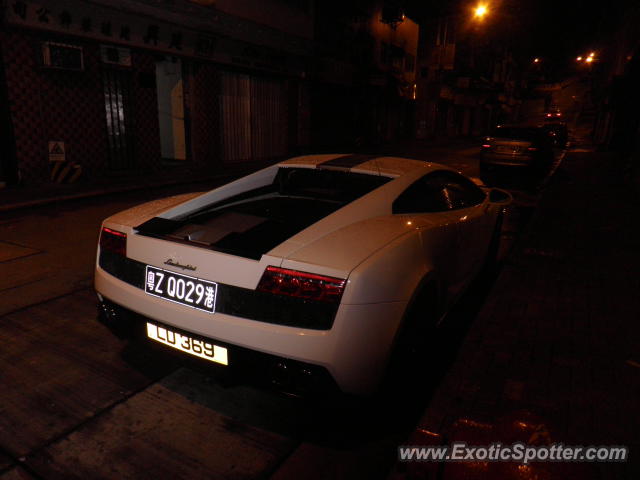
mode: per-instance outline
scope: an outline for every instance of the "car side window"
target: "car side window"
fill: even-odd
[[[425,213],[446,211],[470,207],[482,203],[485,198],[485,194],[480,188],[467,178],[454,172],[444,170],[429,173],[409,186],[394,202],[392,208],[393,213]]]

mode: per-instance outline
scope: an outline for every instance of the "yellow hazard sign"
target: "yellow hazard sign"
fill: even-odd
[[[48,141],[48,153],[50,162],[62,162],[66,160],[65,147],[65,143],[62,141]]]

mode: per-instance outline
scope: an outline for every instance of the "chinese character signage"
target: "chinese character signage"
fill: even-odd
[[[203,37],[192,29],[179,27],[174,24],[165,23],[146,16],[136,16],[85,2],[58,2],[51,0],[40,0],[38,3],[24,0],[8,0],[5,4],[7,22],[13,25],[93,39],[104,42],[115,42],[127,47],[139,47],[177,54],[212,58],[215,53],[216,41],[211,37]]]
[[[94,40],[101,44],[113,44],[115,49],[108,53],[109,62],[123,65],[123,61],[111,59],[117,52],[115,48],[153,50],[164,54],[203,58],[220,63],[240,65],[265,70],[300,74],[304,69],[302,58],[309,53],[295,39],[280,32],[253,28],[247,23],[241,28],[237,27],[245,21],[218,11],[206,19],[184,16],[184,24],[179,24],[168,17],[167,11],[131,2],[131,11],[125,11],[109,6],[108,2],[89,2],[78,0],[8,0],[0,3],[7,24],[13,26]],[[143,14],[135,14],[135,6],[145,9]],[[292,52],[293,58],[283,52]]]

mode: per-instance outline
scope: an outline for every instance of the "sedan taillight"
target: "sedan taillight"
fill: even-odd
[[[104,250],[124,256],[126,256],[126,234],[106,227],[103,227],[101,231],[99,243],[101,250]]]
[[[269,266],[265,271],[258,285],[257,290],[279,295],[285,295],[310,300],[332,303],[339,303],[341,297],[346,283],[345,279],[326,276]]]

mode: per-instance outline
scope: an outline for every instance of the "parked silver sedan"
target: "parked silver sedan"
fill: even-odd
[[[554,159],[553,144],[549,135],[543,127],[535,125],[500,125],[493,131],[491,135],[485,138],[481,147],[480,158],[480,170],[484,173],[494,170],[505,169],[518,169],[533,173],[541,172],[550,167]]]

